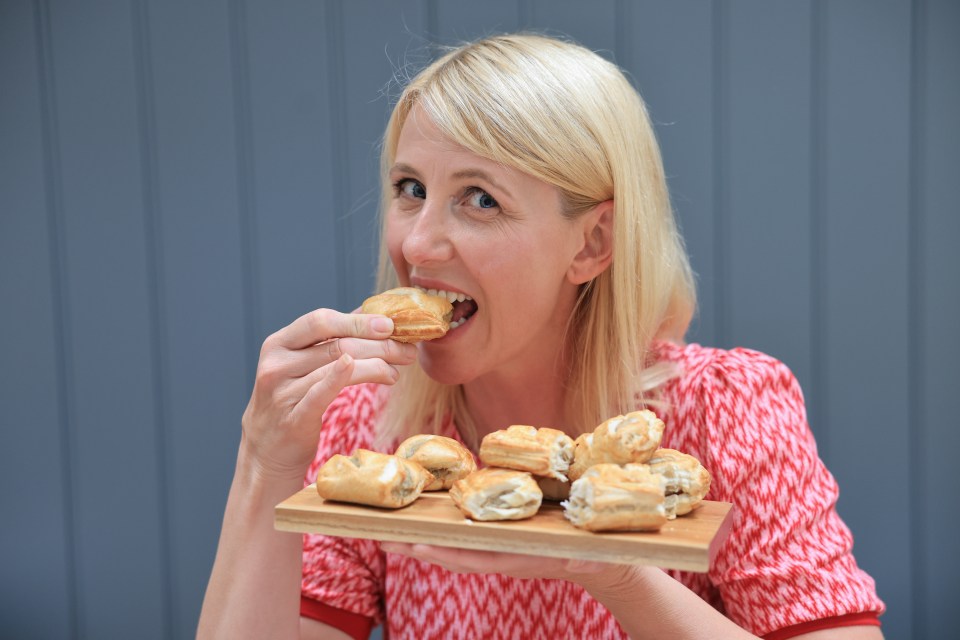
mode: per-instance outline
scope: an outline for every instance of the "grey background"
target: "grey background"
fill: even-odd
[[[668,2],[503,0],[482,2],[404,1],[0,1],[0,533],[0,634],[5,638],[192,638],[212,558],[259,345],[264,337],[313,307],[353,308],[372,288],[377,143],[396,87],[389,79],[428,60],[432,45],[499,31],[533,28],[569,35],[627,68],[649,104],[664,151],[672,192],[699,279],[701,308],[689,339],[717,346],[745,345],[769,352],[791,365],[805,389],[811,422],[823,456],[843,489],[838,509],[855,534],[857,561],[874,576],[890,611],[883,618],[888,638],[953,638],[958,598],[958,416],[960,181],[960,4],[949,0]]]

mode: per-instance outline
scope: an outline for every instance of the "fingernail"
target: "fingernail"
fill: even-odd
[[[335,368],[336,372],[341,373],[349,367],[353,361],[353,359],[350,355],[345,353],[336,361]]]
[[[371,326],[373,330],[379,333],[392,333],[393,329],[393,322],[389,318],[383,317],[379,317],[372,319]]]

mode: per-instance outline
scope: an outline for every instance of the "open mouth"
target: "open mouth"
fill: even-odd
[[[471,317],[475,314],[478,309],[478,305],[470,296],[460,292],[432,289],[426,289],[422,287],[415,287],[428,294],[445,298],[452,304],[453,308],[450,324],[450,331],[461,326]]]

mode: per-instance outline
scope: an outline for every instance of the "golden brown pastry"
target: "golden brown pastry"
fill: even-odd
[[[614,417],[603,422],[590,434],[582,435],[577,439],[573,461],[569,475],[572,481],[578,478],[591,466],[602,463],[625,464],[646,462],[660,445],[665,425],[651,410],[641,410]]]
[[[526,425],[513,425],[504,430],[493,432],[485,436],[481,442],[479,457],[488,466],[506,468],[529,472],[541,476],[551,477],[561,480],[567,480],[566,473],[573,459],[573,440],[561,431],[549,428],[537,428]]]
[[[661,475],[666,481],[665,489],[666,497],[665,507],[669,519],[684,515],[698,507],[709,490],[711,481],[710,474],[695,457],[672,449],[657,449],[652,458],[646,464],[652,472]]]
[[[318,494],[325,499],[388,508],[398,508],[408,505],[418,497],[425,486],[433,480],[433,476],[417,463],[394,455],[380,453],[358,448],[350,457],[336,453],[319,470],[316,483]]]
[[[646,465],[630,464],[623,466],[607,463],[593,465],[582,477],[572,483],[569,499],[563,503],[565,517],[578,527],[591,531],[657,531],[667,522],[664,491],[665,480],[662,476],[652,473]]]
[[[477,469],[477,464],[471,452],[459,442],[451,438],[437,435],[421,434],[407,439],[399,445],[395,454],[418,463],[434,476],[434,480],[422,489],[428,491],[450,489],[456,481],[468,475]]]
[[[361,306],[362,313],[386,315],[394,321],[394,329],[391,339],[401,342],[411,343],[440,338],[447,333],[452,315],[452,305],[446,298],[430,295],[411,286],[392,289],[366,299]]]
[[[474,520],[484,521],[503,520],[518,520],[531,517],[536,514],[542,502],[542,492],[530,473],[508,469],[494,468],[486,468],[474,472],[465,478],[456,482],[449,493],[454,502],[465,516]]]

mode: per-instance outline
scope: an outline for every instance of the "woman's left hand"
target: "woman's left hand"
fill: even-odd
[[[394,542],[382,542],[381,547],[385,552],[403,555],[440,566],[454,573],[496,573],[518,578],[562,579],[584,585],[597,583],[601,584],[622,579],[629,567],[607,563],[499,552],[471,550],[422,544],[410,544]]]

